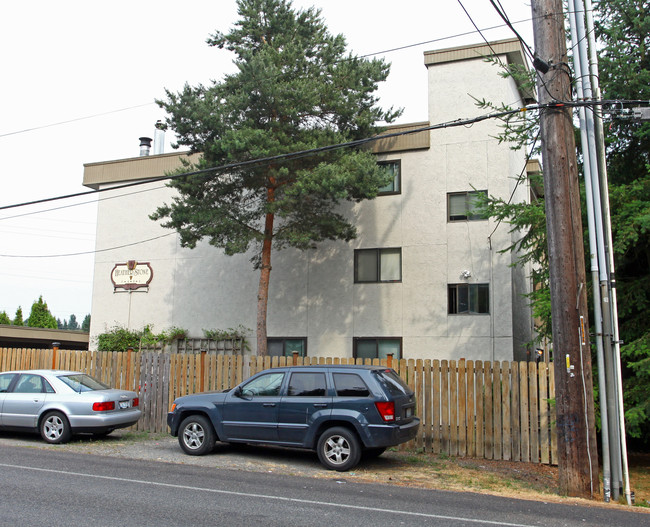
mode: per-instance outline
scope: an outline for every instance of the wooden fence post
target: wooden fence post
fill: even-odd
[[[53,342],[52,345],[53,354],[52,355],[52,369],[56,369],[56,366],[57,354],[60,344],[59,342]]]

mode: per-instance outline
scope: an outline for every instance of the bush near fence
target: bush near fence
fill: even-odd
[[[202,391],[228,389],[261,370],[289,364],[380,364],[394,368],[416,393],[418,414],[422,422],[419,436],[405,447],[456,456],[553,464],[557,464],[554,400],[555,395],[553,365],[530,362],[488,362],[465,360],[424,360],[404,359],[397,361],[315,357],[295,358],[198,353],[122,352],[92,352],[88,351],[16,349],[2,348],[0,352],[0,371],[19,369],[54,368],[83,371],[114,387],[139,392],[143,417],[134,428],[154,432],[167,432],[166,415],[175,397]]]

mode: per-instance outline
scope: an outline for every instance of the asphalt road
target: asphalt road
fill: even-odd
[[[0,526],[20,527],[87,525],[102,526],[256,526],[371,526],[376,527],[423,525],[460,527],[489,525],[510,526],[650,526],[650,515],[639,512],[502,498],[469,493],[430,490],[348,482],[345,478],[327,479],[228,469],[32,448],[2,444],[0,448],[0,478],[2,485],[0,496]]]

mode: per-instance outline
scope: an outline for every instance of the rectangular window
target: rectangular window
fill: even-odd
[[[401,193],[401,160],[394,160],[392,161],[386,161],[378,162],[378,165],[392,174],[393,178],[391,182],[385,186],[380,188],[377,195],[388,195]]]
[[[448,284],[448,314],[489,314],[489,284]]]
[[[327,392],[327,385],[325,375],[324,373],[300,372],[296,372],[291,375],[288,388],[288,396],[297,397],[305,397],[326,396]]]
[[[401,248],[392,248],[388,249],[363,249],[355,250],[355,282],[360,283],[393,282],[401,282]]]
[[[333,377],[337,396],[348,397],[366,397],[370,396],[370,391],[366,384],[360,376],[356,374],[334,373]]]
[[[375,359],[373,358],[386,359],[390,354],[395,361],[401,359],[402,355],[402,338],[380,337],[378,338],[355,338],[353,354],[355,358],[364,358]]]
[[[448,222],[463,221],[474,221],[487,219],[488,218],[478,212],[478,202],[477,197],[480,195],[487,196],[487,190],[483,191],[479,191],[452,193],[448,194]]]
[[[267,338],[267,345],[269,356],[283,356],[292,357],[294,351],[297,351],[299,356],[303,357],[307,355],[307,338]]]

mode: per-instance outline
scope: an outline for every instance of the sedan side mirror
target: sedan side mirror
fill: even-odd
[[[237,386],[234,391],[233,395],[236,397],[242,397],[242,393],[243,391],[241,386]]]

